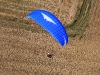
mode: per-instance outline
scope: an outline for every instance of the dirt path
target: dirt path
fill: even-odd
[[[69,43],[65,47],[61,47],[49,34],[45,34],[33,33],[26,31],[8,28],[0,28],[0,75],[99,75],[100,73],[100,33],[99,28],[100,30],[100,12],[99,14],[100,8],[100,1],[98,0],[96,0],[95,6],[92,11],[92,15],[91,19],[89,23],[89,27],[86,32],[84,37],[80,40],[76,38],[75,39],[69,38]],[[46,54],[47,52],[51,52],[54,54],[52,59],[47,58]]]

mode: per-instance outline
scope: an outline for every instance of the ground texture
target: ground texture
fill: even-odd
[[[43,33],[33,32],[21,29],[12,28],[8,26],[4,27],[3,24],[6,25],[7,23],[4,23],[3,19],[0,21],[2,21],[0,24],[1,25],[0,30],[0,75],[100,75],[100,30],[99,32],[100,26],[100,12],[99,14],[100,8],[100,0],[95,0],[94,6],[91,11],[91,16],[90,20],[88,24],[89,25],[84,34],[85,35],[81,40],[78,38],[69,38],[69,42],[66,46],[62,47],[47,33]],[[48,51],[49,52],[53,54],[52,58],[48,58],[47,55]],[[13,23],[8,21],[8,24],[11,23],[11,24]],[[2,13],[0,13],[1,14],[4,16],[4,14]],[[13,24],[15,24],[14,21]]]

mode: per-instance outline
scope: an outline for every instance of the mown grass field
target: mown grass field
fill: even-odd
[[[100,73],[100,48],[99,50],[100,44],[99,42],[100,38],[100,33],[99,29],[100,27],[100,12],[99,14],[100,8],[100,1],[98,0],[61,0],[55,1],[57,0],[52,0],[52,2],[49,0],[37,0],[39,1],[33,0],[0,0],[0,75],[99,75]],[[29,19],[26,18],[26,15],[31,11],[35,9],[45,9],[50,11],[56,15],[61,21],[64,25],[69,35],[69,39],[69,43],[65,46],[63,47],[58,44],[52,37],[37,24],[33,21]],[[53,54],[52,58],[48,58],[47,55],[48,51],[49,52]],[[71,37],[75,37],[77,36],[78,38],[70,38]],[[82,40],[78,39],[79,38],[82,38],[80,39]]]

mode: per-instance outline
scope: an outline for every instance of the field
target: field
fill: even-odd
[[[99,32],[100,26],[100,12],[99,14],[100,8],[100,1],[98,0],[58,0],[58,3],[56,0],[52,0],[52,2],[49,0],[37,0],[39,1],[33,0],[0,0],[0,75],[99,75],[100,73],[100,30]],[[37,24],[33,21],[29,19],[26,18],[26,15],[31,11],[35,9],[45,9],[50,11],[56,15],[62,22],[64,25],[69,35],[69,42],[66,46],[62,47],[57,43],[51,35],[50,35]],[[49,52],[53,54],[52,58],[48,58],[47,55],[48,51]]]

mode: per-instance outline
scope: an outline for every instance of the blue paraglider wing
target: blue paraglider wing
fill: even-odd
[[[58,18],[49,12],[45,10],[36,10],[32,11],[31,13],[29,13],[27,17],[30,18],[36,22],[47,31],[53,36],[56,40],[57,41],[63,46],[68,43],[68,36],[65,29],[62,24],[58,19]]]

